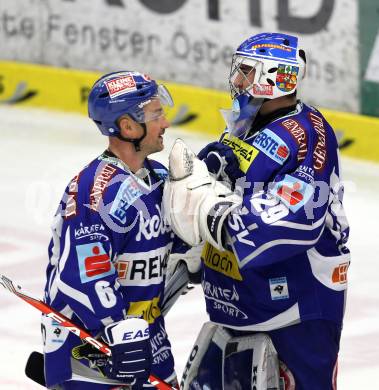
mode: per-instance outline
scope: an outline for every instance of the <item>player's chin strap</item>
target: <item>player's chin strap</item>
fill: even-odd
[[[143,130],[143,134],[141,137],[134,139],[125,137],[120,134],[122,133],[117,133],[116,137],[125,142],[129,142],[133,144],[135,148],[136,152],[141,151],[140,144],[147,134],[147,128],[146,123],[139,123],[141,126]]]

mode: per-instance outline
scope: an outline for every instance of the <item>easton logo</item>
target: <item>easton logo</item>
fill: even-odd
[[[143,330],[140,329],[135,332],[131,331],[127,332],[124,333],[122,341],[133,341],[136,339],[145,339],[149,337],[149,329],[148,327]]]

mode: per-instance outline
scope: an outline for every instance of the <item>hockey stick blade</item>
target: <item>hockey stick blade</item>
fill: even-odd
[[[46,385],[44,373],[44,355],[39,352],[35,351],[30,354],[30,355],[26,364],[25,371],[26,376],[30,379],[39,384],[45,387],[46,387]]]
[[[89,343],[107,356],[111,356],[111,351],[108,345],[101,341],[94,338],[84,329],[76,325],[69,319],[41,300],[36,299],[21,291],[21,287],[19,285],[15,286],[12,280],[3,275],[0,275],[0,284],[5,288],[39,310],[47,316],[51,318],[83,340]],[[160,390],[173,390],[174,388],[170,385],[150,373],[149,379],[150,383]]]

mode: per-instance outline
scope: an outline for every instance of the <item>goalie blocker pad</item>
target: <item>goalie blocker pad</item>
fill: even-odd
[[[221,250],[225,250],[224,245],[225,238],[223,236],[223,225],[225,220],[234,209],[239,206],[239,204],[229,200],[220,201],[216,203],[213,202],[209,204],[207,198],[201,206],[200,211],[200,231],[204,240],[210,242],[212,245]]]
[[[203,388],[211,388],[226,389],[235,388],[265,390],[279,390],[279,363],[276,351],[269,336],[265,333],[260,333],[234,337],[229,333],[227,329],[207,321],[203,326],[188,359],[179,388],[185,390]]]

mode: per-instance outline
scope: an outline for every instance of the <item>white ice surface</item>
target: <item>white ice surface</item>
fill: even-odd
[[[17,108],[0,105],[0,274],[5,274],[35,296],[42,297],[49,236],[49,226],[65,185],[81,168],[99,154],[106,146],[106,138],[101,136],[91,122],[83,116]],[[378,257],[377,250],[379,211],[378,201],[379,185],[379,165],[343,158],[342,162],[346,189],[345,206],[351,227],[350,245],[353,260],[349,273],[349,293],[339,359],[338,388],[344,390],[371,389],[378,388],[379,362],[379,306]],[[41,351],[39,315],[38,311],[4,290],[0,290],[0,389],[41,389],[39,385],[33,384],[24,374],[25,361],[32,350]],[[167,326],[175,354],[177,373],[181,374],[193,342],[202,324],[207,319],[200,289],[196,288],[192,293],[182,297],[167,317]],[[165,152],[154,157],[166,163],[167,152],[176,137],[184,138],[197,152],[209,139],[200,135],[169,128],[165,135]]]

